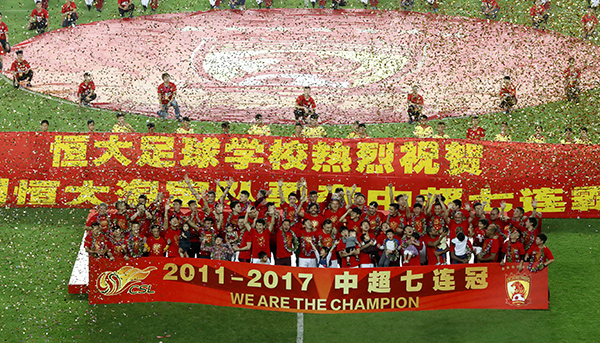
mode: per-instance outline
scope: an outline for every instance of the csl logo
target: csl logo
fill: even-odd
[[[506,303],[509,305],[520,307],[531,303],[531,299],[529,298],[531,287],[531,280],[530,276],[524,275],[517,275],[511,274],[506,277],[506,292],[507,296]]]
[[[143,280],[153,271],[157,269],[156,267],[148,267],[143,270],[129,266],[124,266],[116,271],[107,271],[100,274],[96,280],[96,284],[98,289],[102,295],[112,296],[120,294],[125,291],[129,294],[133,295],[138,294],[152,294],[155,292],[151,289],[151,285],[140,285],[139,283]]]

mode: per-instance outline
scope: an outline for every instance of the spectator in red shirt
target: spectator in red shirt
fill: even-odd
[[[482,12],[486,19],[491,20],[495,20],[500,9],[500,7],[497,1],[498,0],[482,0]]]
[[[541,0],[536,0],[534,5],[530,8],[530,13],[532,24],[535,29],[541,29],[543,24],[546,24],[549,18],[546,7],[542,4]]]
[[[472,119],[472,125],[471,127],[467,129],[466,138],[472,140],[483,140],[485,137],[485,129],[479,126],[479,118],[475,115]]]
[[[511,108],[517,104],[516,92],[516,88],[512,85],[510,76],[504,76],[503,83],[500,92],[500,108],[504,109],[507,115],[509,112],[510,114]]]
[[[581,21],[582,25],[583,37],[585,39],[587,38],[595,35],[595,31],[596,27],[598,24],[598,19],[596,16],[592,7],[588,7],[587,13],[584,15]]]
[[[302,120],[305,124],[307,121],[309,116],[315,113],[316,105],[314,99],[310,95],[310,87],[306,86],[308,87],[304,87],[304,91],[303,95],[300,95],[296,100],[296,104],[294,112],[296,122]]]
[[[62,27],[70,27],[68,26],[74,27],[78,18],[77,12],[76,11],[77,7],[74,1],[70,0],[65,0],[65,4],[62,6],[62,10],[61,11],[63,20],[62,25]]]
[[[423,107],[424,102],[422,96],[418,94],[419,87],[415,84],[412,88],[412,93],[408,94],[407,98],[409,123],[417,122],[421,115]]]
[[[12,63],[10,71],[11,71],[13,75],[13,84],[15,88],[20,88],[20,81],[27,80],[26,87],[32,87],[31,82],[33,76],[33,72],[28,62],[23,59],[23,51],[19,49],[16,53],[17,59]]]
[[[118,0],[118,10],[121,17],[124,17],[125,13],[129,13],[129,18],[133,18],[133,12],[135,8],[135,6],[131,0]]]
[[[47,10],[42,7],[42,2],[37,0],[36,4],[36,8],[32,10],[28,26],[28,30],[37,30],[38,34],[43,34],[48,28],[48,20],[49,16]]]
[[[79,101],[79,106],[87,106],[87,107],[91,106],[90,102],[96,99],[95,89],[95,85],[91,78],[90,74],[86,72],[84,75],[84,81],[79,85],[78,94],[80,102]]]
[[[581,73],[579,69],[575,67],[575,60],[572,56],[568,60],[568,68],[564,71],[565,81],[565,91],[567,100],[572,101],[578,101],[578,98],[581,91],[580,86],[580,81],[579,83]]]
[[[156,113],[163,118],[168,118],[168,110],[171,105],[175,112],[175,116],[177,120],[181,120],[180,110],[175,98],[177,93],[175,84],[170,82],[170,75],[167,73],[163,73],[162,78],[164,82],[158,86],[158,96],[161,109]]]

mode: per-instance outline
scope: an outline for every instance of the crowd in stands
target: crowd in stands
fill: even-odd
[[[418,195],[410,205],[406,195],[393,194],[393,185],[389,185],[389,196],[394,202],[389,204],[387,213],[380,211],[378,202],[366,203],[365,194],[356,191],[356,185],[346,189],[327,186],[328,195],[320,203],[317,191],[308,191],[306,182],[302,179],[296,183],[297,190],[284,197],[283,180],[278,182],[279,204],[266,201],[272,191],[260,190],[252,202],[250,192],[241,190],[236,198],[230,194],[235,181],[231,179],[222,186],[219,180],[215,185],[223,192],[218,199],[216,191],[196,190],[187,174],[184,179],[195,198],[187,203],[189,209],[182,210],[183,202],[179,199],[165,198],[160,193],[154,202],[149,203],[146,195],[140,195],[134,203],[130,194],[115,203],[114,210],[101,203],[87,221],[89,231],[84,245],[91,258],[130,259],[146,256],[159,257],[183,257],[307,267],[370,268],[374,267],[432,265],[455,263],[519,263],[533,271],[541,270],[555,260],[546,244],[547,236],[541,232],[541,213],[537,212],[537,201],[532,202],[533,211],[528,217],[522,207],[516,207],[510,217],[505,212],[505,203],[485,213],[486,202],[463,203],[457,199],[449,201],[439,194]]]

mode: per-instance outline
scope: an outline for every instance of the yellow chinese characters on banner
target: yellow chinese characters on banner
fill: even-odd
[[[490,188],[485,188],[481,189],[479,194],[469,195],[469,201],[474,201],[483,202],[487,203],[484,209],[486,211],[491,211],[495,207],[499,206],[492,206],[492,201],[497,200],[501,200],[506,202],[505,212],[512,210],[513,206],[509,201],[515,198],[514,193],[501,193],[493,194]]]
[[[193,166],[202,169],[211,167],[215,167],[219,164],[219,160],[217,158],[220,152],[220,143],[218,139],[213,137],[206,137],[201,140],[191,137],[183,137],[184,146],[182,149],[183,158],[180,162],[181,166]]]
[[[250,164],[260,164],[264,163],[264,159],[261,155],[265,152],[264,145],[259,139],[239,138],[232,138],[229,142],[225,144],[225,153],[231,154],[225,157],[225,162],[232,163],[233,168],[237,170],[244,170],[249,168]]]
[[[542,188],[532,190],[527,188],[520,191],[523,196],[519,199],[523,205],[523,209],[528,212],[533,210],[532,201],[534,199],[538,201],[537,208],[541,213],[547,213],[564,212],[566,208],[566,203],[563,199],[563,190],[559,188],[542,187]]]
[[[5,204],[7,203],[8,195],[8,191],[9,179],[5,178],[1,178],[0,181],[0,204]]]
[[[319,172],[332,172],[334,173],[349,172],[352,161],[350,157],[350,147],[345,145],[341,142],[332,143],[320,141],[312,145],[312,154],[313,170]]]
[[[97,148],[101,148],[105,149],[103,154],[98,158],[94,160],[94,164],[97,166],[103,165],[113,158],[117,160],[120,164],[124,166],[128,166],[132,161],[123,155],[120,149],[129,149],[133,148],[133,142],[129,141],[120,141],[118,135],[110,135],[108,141],[95,141],[93,145]]]
[[[137,162],[138,166],[143,166],[147,165],[153,167],[160,168],[173,167],[175,164],[175,160],[173,160],[174,154],[175,137],[169,136],[143,136],[141,142],[141,146],[140,146],[142,153]]]
[[[423,173],[429,175],[438,174],[440,167],[439,163],[433,161],[440,159],[439,158],[439,146],[437,142],[433,141],[423,141],[421,142],[406,142],[401,147],[401,152],[406,153],[399,160],[401,166],[403,166],[405,174]]]
[[[600,210],[600,186],[589,186],[585,187],[574,187],[571,193],[572,197],[572,209],[580,211]]]
[[[466,173],[474,175],[479,175],[482,173],[481,166],[481,160],[483,157],[483,146],[478,144],[452,142],[446,146],[446,158],[449,162],[449,166],[448,175],[459,175],[463,173]]]
[[[275,140],[269,148],[270,154],[268,158],[273,170],[286,170],[295,169],[303,171],[307,168],[308,148],[308,144],[299,142],[298,140],[293,140],[289,142],[282,142],[282,140]]]
[[[159,189],[159,181],[149,181],[138,179],[134,179],[129,182],[123,180],[119,180],[116,185],[122,189],[117,190],[116,193],[119,197],[123,197],[129,193],[136,197],[144,193],[148,198],[149,203],[150,202],[154,201],[157,197]]]
[[[79,194],[71,201],[67,202],[67,204],[72,205],[78,205],[88,203],[97,205],[103,202],[97,198],[96,194],[101,193],[109,193],[109,186],[95,186],[93,180],[87,180],[83,182],[82,186],[67,186],[65,189],[65,193],[74,193]]]
[[[53,156],[52,161],[52,167],[84,167],[88,166],[87,157],[87,147],[89,140],[89,136],[85,135],[64,135],[66,136],[56,135],[53,143],[50,144],[50,150]]]
[[[394,143],[392,142],[382,144],[374,142],[357,142],[357,158],[358,156],[356,171],[361,173],[372,174],[393,173],[395,170],[393,166],[394,158]]]
[[[61,181],[37,180],[20,180],[18,187],[15,187],[14,192],[17,197],[17,205],[55,205],[59,186]]]

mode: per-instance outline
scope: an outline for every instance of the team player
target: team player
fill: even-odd
[[[423,107],[424,102],[422,96],[418,94],[419,87],[415,84],[412,88],[412,93],[409,93],[407,97],[408,111],[409,123],[412,123],[418,121],[421,115]]]
[[[97,96],[95,92],[95,85],[92,79],[90,74],[86,72],[84,75],[84,80],[79,86],[78,91],[79,103],[79,107],[84,106],[88,107],[91,106],[90,102],[96,99]]]
[[[158,86],[158,97],[160,106],[160,110],[156,113],[163,118],[168,118],[168,111],[169,107],[173,107],[175,113],[175,117],[177,120],[181,120],[180,111],[179,107],[175,98],[177,93],[175,84],[170,81],[170,75],[167,73],[163,73],[162,76],[163,83]]]
[[[77,9],[77,7],[74,1],[70,0],[65,0],[65,5],[64,3],[61,10],[63,22],[62,23],[62,27],[70,27],[68,26],[74,27],[78,18]]]
[[[588,8],[587,13],[583,16],[581,21],[582,25],[583,37],[585,39],[593,36],[597,33],[595,31],[598,24],[598,19],[594,12],[594,10],[591,6],[589,7]]]
[[[294,113],[295,119],[298,123],[298,121],[302,121],[306,122],[311,115],[315,114],[315,110],[316,106],[314,99],[310,96],[310,87],[306,86],[308,87],[304,87],[304,93],[297,98]]]
[[[120,112],[116,114],[117,122],[114,126],[113,125],[112,132],[117,133],[132,133],[135,131],[132,126],[125,121],[125,114]]]
[[[541,233],[536,236],[535,244],[528,249],[524,259],[520,263],[519,268],[518,268],[520,272],[523,268],[524,261],[529,261],[528,270],[534,272],[541,271],[549,265],[554,262],[554,258],[552,253],[548,247],[545,244],[547,240],[547,235]]]
[[[303,137],[312,138],[322,138],[327,136],[327,132],[326,131],[322,126],[318,125],[318,114],[313,114],[311,115],[310,116],[310,120],[309,125],[303,128],[302,135]]]
[[[565,79],[565,90],[566,96],[568,101],[578,101],[579,95],[581,91],[580,86],[580,79],[581,73],[579,69],[575,65],[575,60],[572,56],[568,60],[568,65],[567,69],[563,72]]]
[[[42,8],[42,1],[36,2],[36,7],[32,11],[30,17],[28,26],[28,30],[37,30],[38,34],[43,34],[48,28],[48,20],[49,16],[47,10],[44,8]]]
[[[2,21],[2,13],[0,13],[0,72],[3,68],[2,59],[3,54],[6,53],[10,53],[11,49],[10,45],[8,42],[8,28],[6,24]]]
[[[19,88],[22,80],[26,80],[27,82],[26,87],[32,87],[31,82],[33,76],[33,72],[31,68],[29,63],[23,58],[23,51],[19,49],[16,53],[16,60],[12,63],[10,71],[12,72],[13,76],[13,82],[14,88]]]
[[[118,10],[121,17],[124,17],[125,14],[129,13],[129,18],[133,18],[133,12],[135,8],[135,6],[131,0],[118,0]]]
[[[500,108],[504,110],[507,115],[517,103],[516,90],[515,86],[512,84],[510,76],[504,76],[503,83],[500,90]]]

